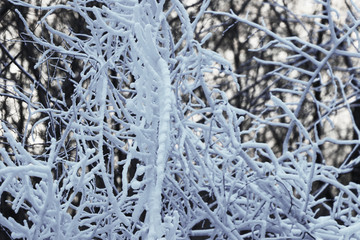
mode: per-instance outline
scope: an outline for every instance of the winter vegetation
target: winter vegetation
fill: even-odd
[[[41,1],[10,0],[0,3],[0,14],[8,25],[1,25],[0,108],[1,125],[0,130],[0,239],[248,239],[360,239],[360,133],[359,78],[360,38],[360,5],[352,0],[345,1],[344,6],[335,5],[335,1],[325,0],[303,1],[311,6],[309,12],[297,12],[299,1],[246,1],[230,0],[222,4],[218,1],[142,0],[70,0],[42,5]]]

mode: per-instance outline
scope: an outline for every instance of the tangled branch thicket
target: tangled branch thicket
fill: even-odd
[[[321,26],[321,31],[328,32],[328,40],[322,45],[294,36],[280,36],[265,26],[240,17],[233,12],[206,11],[210,1],[204,1],[195,16],[191,17],[181,1],[129,0],[73,0],[64,4],[42,7],[28,4],[19,0],[10,0],[13,5],[42,10],[43,16],[39,23],[48,34],[46,38],[38,36],[27,26],[26,21],[18,11],[32,44],[43,53],[36,67],[48,74],[47,81],[56,91],[46,91],[47,105],[38,102],[40,89],[47,88],[37,79],[27,88],[14,87],[0,96],[20,99],[26,105],[28,116],[22,136],[29,136],[35,142],[41,139],[46,147],[36,152],[28,150],[26,141],[19,140],[10,123],[2,120],[3,147],[0,151],[0,189],[2,204],[7,204],[15,213],[24,212],[24,217],[20,222],[0,212],[0,226],[11,238],[40,239],[244,239],[360,239],[359,184],[339,178],[354,170],[360,159],[357,155],[359,140],[334,137],[331,130],[337,127],[332,118],[348,112],[350,124],[359,137],[359,131],[353,103],[359,93],[358,70],[360,10],[352,3],[356,12],[349,12],[347,23],[341,26],[335,22],[333,13],[338,13],[329,1],[316,1],[323,9],[322,15],[303,16]],[[265,35],[263,45],[251,51],[264,53],[274,51],[285,52],[287,57],[277,61],[255,58],[258,65],[271,65],[273,70],[264,74],[269,80],[269,91],[262,111],[252,111],[235,107],[210,77],[217,75],[235,83],[238,93],[243,90],[236,84],[242,76],[233,72],[231,64],[216,53],[202,47],[212,35],[197,39],[195,35],[199,22],[212,17],[221,17],[248,26]],[[74,32],[72,28],[60,29],[49,22],[53,14],[63,11],[78,14],[87,27],[81,32]],[[351,146],[353,150],[339,165],[329,164],[324,153],[328,143],[335,145]],[[283,133],[281,151],[275,151],[270,142],[259,141],[258,135],[266,135],[269,129],[280,129]],[[303,120],[309,108],[316,110],[312,121]],[[44,136],[35,136],[35,128],[45,128]],[[170,19],[175,20],[180,27],[175,31],[170,26]],[[81,67],[79,78],[73,69],[74,63]],[[66,86],[72,86],[74,92],[69,96]]]

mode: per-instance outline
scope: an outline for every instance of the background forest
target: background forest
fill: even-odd
[[[5,0],[0,2],[0,192],[0,239],[360,239],[360,151],[359,147],[360,107],[359,103],[360,5],[354,1],[306,0],[263,0],[191,1],[169,0],[111,0],[33,1]]]

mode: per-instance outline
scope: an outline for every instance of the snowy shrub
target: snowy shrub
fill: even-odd
[[[350,172],[358,160],[349,159],[338,167],[317,161],[320,149],[325,142],[337,144],[357,144],[358,140],[344,140],[327,137],[320,138],[315,127],[305,125],[298,117],[306,102],[311,101],[318,110],[318,124],[332,123],[330,117],[343,107],[350,112],[350,99],[356,90],[346,90],[351,80],[344,81],[333,73],[332,57],[359,58],[359,52],[347,50],[344,45],[356,45],[355,39],[360,20],[354,19],[340,34],[328,14],[329,24],[322,26],[332,33],[327,45],[319,46],[296,37],[285,37],[274,34],[265,26],[250,22],[231,13],[205,12],[209,1],[204,1],[197,15],[191,20],[181,1],[129,0],[72,0],[64,4],[41,7],[33,6],[21,1],[11,0],[13,4],[39,9],[46,12],[39,23],[49,34],[48,40],[38,36],[27,27],[27,33],[43,53],[35,68],[44,66],[57,71],[58,76],[49,79],[59,90],[58,96],[48,98],[49,103],[46,107],[33,100],[34,88],[30,93],[15,87],[13,92],[28,105],[29,119],[37,113],[42,116],[32,127],[46,123],[46,131],[59,131],[46,139],[47,147],[41,156],[30,154],[21,142],[17,141],[8,125],[2,121],[2,128],[9,148],[0,148],[0,192],[12,196],[6,200],[14,211],[26,211],[26,218],[21,222],[0,214],[0,224],[11,231],[11,238],[43,239],[198,239],[202,237],[215,239],[360,239],[358,184],[345,184],[337,179],[342,174]],[[284,62],[268,62],[256,58],[259,63],[274,65],[276,70],[268,74],[289,82],[271,93],[265,108],[273,114],[254,113],[233,107],[224,93],[206,77],[220,72],[236,83],[241,76],[233,72],[231,65],[218,54],[201,46],[210,36],[195,40],[194,31],[201,18],[219,14],[247,24],[273,39],[255,51],[269,51],[275,48],[285,49],[289,55]],[[46,21],[56,11],[69,11],[79,15],[87,24],[83,33],[72,32],[71,28],[60,30]],[[261,133],[268,125],[287,129],[281,153],[274,153],[269,143],[256,141],[256,135]],[[314,85],[318,81],[317,88],[326,88],[332,85],[333,97],[330,101],[319,101],[314,95]],[[61,89],[66,80],[75,86],[71,99],[67,99]],[[330,206],[321,194],[332,186],[337,192]],[[179,33],[175,37],[168,21],[170,16],[179,22]],[[82,68],[78,82],[70,64],[77,60]],[[302,68],[302,60],[311,63],[314,67],[312,71]],[[325,6],[330,14],[333,10],[329,2],[317,1]],[[295,132],[297,137],[295,149],[289,142]],[[319,205],[329,213],[318,217]],[[289,98],[278,98],[277,92],[289,94]],[[322,52],[321,60],[315,57],[316,50]],[[248,127],[242,128],[245,121]]]

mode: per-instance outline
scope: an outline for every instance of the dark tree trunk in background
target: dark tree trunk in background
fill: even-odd
[[[355,121],[355,124],[358,129],[360,129],[360,99],[357,99],[352,105],[352,111],[353,117]],[[359,136],[355,129],[354,128],[353,138],[354,140],[358,140],[359,142],[358,144],[354,146],[354,149],[349,159],[350,160],[356,159],[356,158],[360,156],[360,145]],[[360,164],[356,164],[351,174],[351,181],[355,183],[360,184]]]

